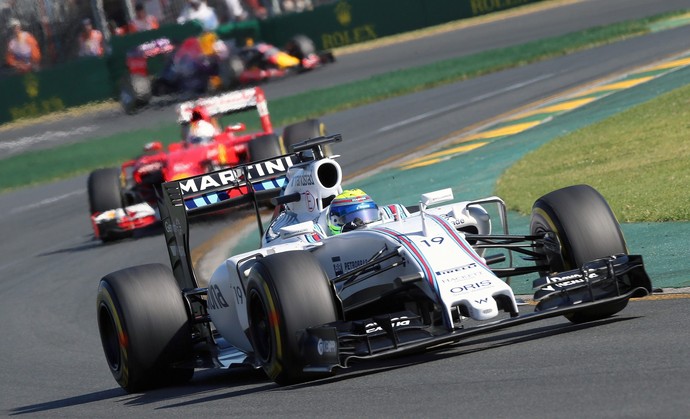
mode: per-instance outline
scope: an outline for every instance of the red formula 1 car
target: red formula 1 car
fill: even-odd
[[[110,241],[132,236],[135,230],[150,226],[158,222],[156,192],[161,183],[202,174],[222,168],[282,154],[286,147],[302,139],[324,135],[324,125],[317,120],[311,119],[285,127],[282,138],[274,133],[265,97],[261,88],[256,87],[183,103],[178,106],[178,120],[182,128],[182,140],[168,145],[166,150],[159,141],[145,144],[143,154],[122,164],[121,168],[107,168],[95,170],[89,175],[87,184],[90,213],[95,236],[103,241]],[[243,122],[221,128],[214,116],[241,112],[256,108],[262,130],[255,133],[244,133],[246,126]]]

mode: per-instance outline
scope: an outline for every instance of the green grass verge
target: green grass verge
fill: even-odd
[[[675,90],[595,124],[558,138],[529,154],[506,171],[498,181],[496,193],[510,203],[511,209],[528,214],[535,199],[551,190],[574,184],[589,184],[599,190],[606,198],[620,222],[690,221],[690,206],[688,202],[690,187],[690,91],[690,85]]]
[[[498,49],[418,67],[393,72],[335,87],[307,92],[293,96],[270,101],[269,106],[274,124],[278,126],[310,117],[317,117],[397,96],[543,60],[631,37],[647,33],[651,24],[681,14],[673,12],[638,20],[600,27],[516,46]],[[167,143],[177,138],[179,131],[173,122],[156,128],[119,134],[52,149],[30,152],[0,160],[0,191],[6,190],[59,178],[63,178],[90,171],[98,167],[113,166],[136,155],[144,143],[158,138]],[[247,127],[251,130],[258,128],[252,124]]]

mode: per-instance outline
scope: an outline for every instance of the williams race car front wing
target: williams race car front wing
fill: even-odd
[[[587,312],[627,302],[630,298],[643,297],[652,292],[651,282],[645,271],[641,256],[633,255],[618,255],[590,262],[581,268],[541,278],[535,281],[536,295],[539,301],[534,312],[466,328],[456,328],[452,330],[422,324],[421,319],[412,312],[394,313],[358,321],[340,321],[330,324],[306,329],[301,340],[302,355],[305,362],[304,372],[319,372],[330,371],[337,367],[346,368],[351,360],[362,359],[373,359],[426,350],[440,345],[454,343],[473,336],[552,317]]]

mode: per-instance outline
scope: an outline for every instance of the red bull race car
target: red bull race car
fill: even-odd
[[[178,121],[181,126],[182,139],[165,147],[159,141],[146,144],[141,155],[122,164],[120,168],[104,168],[93,171],[88,177],[87,187],[91,221],[96,238],[106,242],[132,236],[135,231],[155,224],[159,220],[156,202],[156,191],[163,182],[194,176],[231,166],[282,154],[287,146],[301,139],[325,134],[325,127],[317,120],[308,120],[285,127],[282,138],[274,133],[264,92],[259,86],[183,103],[177,107]],[[246,125],[238,122],[221,128],[216,116],[237,113],[256,108],[261,128],[259,132],[245,133]]]
[[[160,38],[140,45],[128,53],[126,61],[128,72],[121,82],[119,101],[126,113],[133,113],[150,102],[153,97],[171,95],[186,96],[191,95],[196,96],[235,88],[239,86],[259,83],[264,81],[310,70],[335,61],[331,52],[317,52],[313,42],[305,35],[298,35],[292,38],[283,50],[269,44],[248,39],[243,47],[237,47],[234,41],[219,40],[216,34],[211,32],[186,39],[176,47],[168,38]],[[164,62],[160,71],[152,71],[149,64],[154,57],[164,58]]]

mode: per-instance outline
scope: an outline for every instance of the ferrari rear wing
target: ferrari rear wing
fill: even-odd
[[[272,133],[272,129],[266,129],[266,123],[270,128],[270,122],[267,102],[263,90],[257,86],[251,88],[234,91],[215,96],[207,97],[181,103],[177,106],[178,120],[179,125],[185,125],[191,123],[192,111],[196,106],[201,106],[205,108],[209,116],[214,116],[230,114],[256,108],[258,112],[264,131]]]
[[[199,288],[192,268],[189,235],[188,217],[211,213],[247,204],[253,205],[260,231],[263,227],[259,211],[259,203],[278,197],[288,181],[287,176],[288,169],[292,166],[324,157],[321,145],[341,141],[341,135],[337,134],[332,136],[315,138],[294,145],[292,153],[240,165],[197,176],[163,183],[158,201],[160,216],[164,229],[164,233],[173,272],[181,288],[186,289]]]

